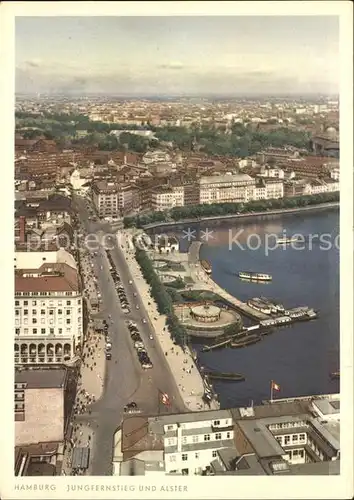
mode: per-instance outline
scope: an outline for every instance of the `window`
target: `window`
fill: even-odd
[[[24,328],[24,334],[27,335],[28,333],[28,328]]]
[[[182,437],[182,444],[186,444],[187,442],[187,437]]]
[[[33,328],[32,331],[33,334],[37,334],[37,328]]]
[[[231,433],[229,432],[226,433],[226,438],[229,439],[231,438]]]
[[[175,462],[176,460],[176,456],[174,455],[170,455],[169,458],[170,463],[171,462]]]
[[[198,443],[199,441],[199,437],[197,436],[193,436],[192,439],[193,444],[194,443]]]
[[[188,454],[184,453],[182,455],[182,461],[187,461],[188,459]]]
[[[41,309],[41,315],[45,315],[45,310],[43,309]]]
[[[32,321],[33,324],[36,324],[37,323],[37,319],[35,318],[33,318]]]
[[[299,435],[299,440],[301,441],[305,441],[306,439],[306,434],[303,433]]]
[[[57,311],[58,315],[61,315],[62,313],[62,309],[58,309]]]
[[[37,305],[37,301],[35,300],[32,301],[32,306],[36,306]]]
[[[289,437],[288,435],[284,437],[284,443],[285,445],[289,444],[290,440],[290,435]]]
[[[169,438],[168,441],[168,446],[173,446],[174,444],[174,438]]]
[[[70,309],[67,309],[66,311],[66,315],[70,315],[71,313]]]
[[[54,328],[50,328],[50,334],[53,335],[54,335]]]
[[[37,314],[37,310],[35,309],[32,310],[32,315],[36,315]]]
[[[222,436],[222,434],[220,433],[216,433],[215,436],[216,441],[217,440],[221,440]]]
[[[46,320],[45,322],[45,318],[41,318],[41,324],[45,324]]]
[[[66,324],[70,324],[71,320],[69,318],[67,319],[66,320]]]
[[[79,315],[81,312],[81,308],[77,308],[79,309],[77,311]]]
[[[15,302],[15,306],[19,306],[19,300],[16,300]]]
[[[295,450],[297,449],[293,450],[293,457],[298,456],[298,451],[300,450]]]
[[[24,315],[28,315],[28,309],[24,309],[24,312],[23,310]]]
[[[298,442],[298,435],[296,434],[295,433],[292,437],[292,439],[293,443]]]
[[[28,306],[28,301],[26,301],[28,300],[24,301],[23,305],[26,306]]]
[[[19,310],[16,309],[15,311],[15,315],[18,316],[19,316]]]
[[[67,306],[70,306],[71,305],[71,301],[69,300],[67,300],[66,303]]]
[[[304,450],[298,450],[299,452],[299,456],[300,458],[304,458]]]
[[[204,434],[204,441],[210,441],[210,434],[206,434],[205,436]]]
[[[198,452],[195,453],[195,458],[198,459],[199,459],[200,455],[200,453]]]
[[[212,455],[213,458],[216,458],[217,456],[217,451],[215,450],[213,450]]]
[[[213,423],[214,426],[219,426],[220,425],[220,421],[219,420],[215,420]]]
[[[20,328],[16,328],[15,330],[15,334],[18,335],[20,334]]]
[[[50,309],[49,312],[50,315],[54,315],[54,310],[52,309]]]
[[[282,440],[283,442],[282,436],[277,436],[276,439],[279,444],[282,445]]]
[[[41,334],[45,334],[46,333],[46,329],[45,328],[41,328]]]
[[[62,334],[62,328],[59,328],[58,331],[59,334]]]
[[[62,301],[58,301],[57,305],[58,303],[58,306],[62,306]]]

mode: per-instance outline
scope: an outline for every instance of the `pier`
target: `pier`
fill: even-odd
[[[267,315],[253,309],[227,292],[213,281],[204,270],[199,261],[199,254],[202,243],[200,242],[192,242],[189,249],[189,256],[188,260],[192,277],[195,283],[201,283],[202,287],[219,295],[232,305],[234,306],[236,310],[248,317],[255,320],[263,320],[269,317]]]

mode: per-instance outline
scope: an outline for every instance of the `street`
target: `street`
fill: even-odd
[[[127,296],[131,309],[129,314],[123,313],[110,272],[105,250],[102,246],[92,249],[98,252],[96,256],[92,255],[94,266],[94,272],[97,277],[99,289],[102,297],[102,311],[98,314],[109,322],[109,335],[112,341],[112,359],[106,362],[104,389],[102,397],[90,406],[91,414],[81,415],[76,420],[80,422],[90,422],[91,428],[95,429],[95,436],[92,447],[90,474],[95,475],[111,475],[113,436],[122,419],[124,406],[133,399],[144,413],[157,413],[160,407],[161,411],[178,412],[187,411],[158,341],[150,340],[150,336],[155,335],[139,295],[138,285],[134,281],[124,257],[118,247],[116,239],[112,239],[109,243],[116,246],[111,250],[111,254]],[[149,370],[143,370],[139,362],[126,323],[129,319],[136,322],[150,358],[153,364],[153,368]],[[114,234],[107,223],[94,222],[88,221],[88,214],[84,200],[77,197],[75,201],[78,207],[80,221],[86,234],[96,234],[100,237],[104,234]],[[172,404],[168,409],[159,404],[159,390],[168,394]],[[147,320],[146,324],[141,323],[143,318]],[[129,284],[129,280],[133,280],[133,284]],[[137,292],[137,298],[132,295]],[[111,315],[110,321],[107,315]]]

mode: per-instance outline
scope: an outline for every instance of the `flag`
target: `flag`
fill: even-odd
[[[169,406],[170,404],[170,400],[168,394],[166,393],[161,392],[160,395],[162,404],[166,405],[164,406]]]
[[[279,391],[280,391],[280,386],[273,381],[271,383],[272,390]]]

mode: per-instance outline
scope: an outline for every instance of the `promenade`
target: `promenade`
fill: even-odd
[[[132,237],[132,233],[126,230],[120,234],[121,240],[121,248],[123,252],[138,288],[150,321],[155,332],[155,338],[159,343],[161,348],[164,353],[172,374],[175,379],[186,407],[191,411],[197,411],[209,409],[202,399],[204,392],[204,385],[203,380],[194,362],[189,349],[184,353],[181,347],[175,345],[171,339],[166,322],[166,316],[159,314],[155,302],[150,293],[149,286],[145,281],[143,277],[139,266],[136,261],[134,253],[129,244]],[[218,402],[212,401],[210,409],[217,409],[219,406]]]
[[[90,405],[96,402],[102,397],[104,386],[106,364],[105,353],[105,340],[104,335],[97,332],[92,328],[90,319],[81,354],[81,362],[76,395],[71,423],[71,439],[66,443],[62,471],[62,475],[71,475],[76,474],[72,469],[72,454],[75,447],[84,447],[93,448],[95,437],[95,423],[79,421],[80,415],[91,414]],[[80,253],[82,272],[82,278],[84,283],[85,295],[88,300],[88,307],[90,313],[90,305],[92,298],[97,297],[97,280],[93,271],[91,255],[86,249],[80,249]],[[90,466],[86,473],[90,474],[91,471]]]

